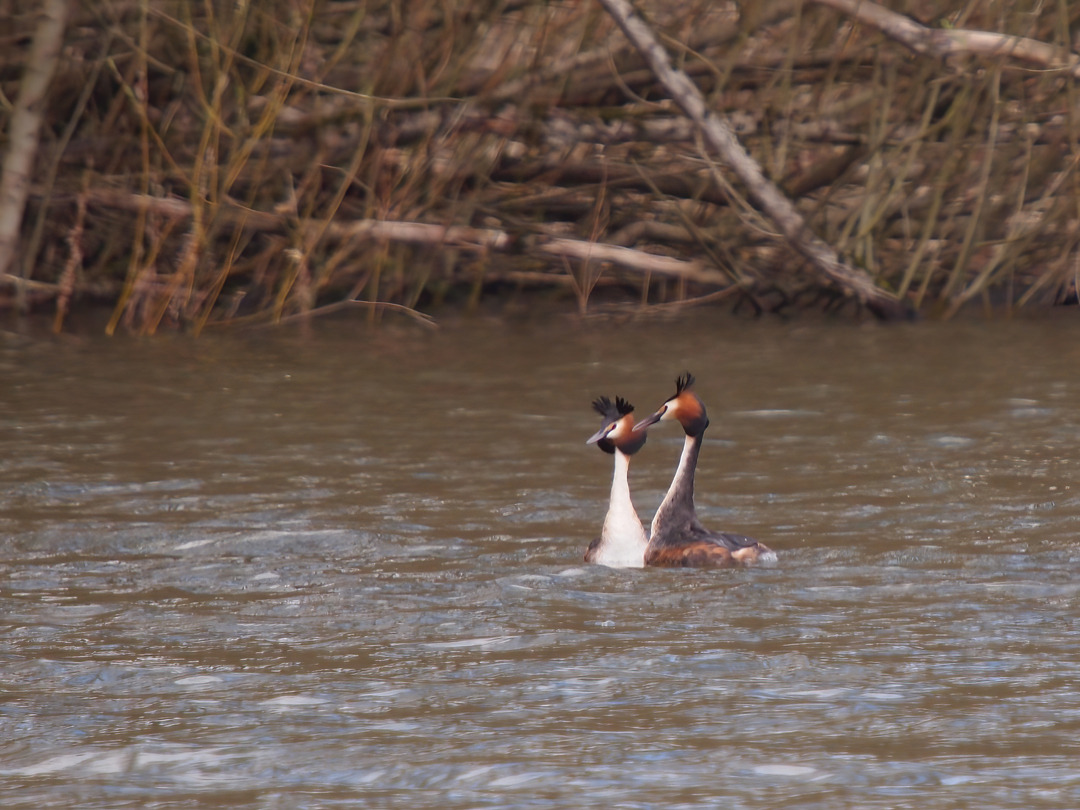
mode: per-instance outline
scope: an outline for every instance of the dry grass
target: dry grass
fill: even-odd
[[[65,60],[56,80],[24,230],[19,284],[3,288],[4,304],[55,308],[58,327],[73,299],[100,299],[115,308],[109,328],[151,333],[164,326],[201,330],[215,324],[282,321],[362,301],[365,317],[450,303],[466,308],[514,289],[552,289],[583,313],[614,307],[659,314],[685,302],[767,311],[839,307],[847,301],[812,275],[716,165],[598,6],[590,2],[415,0],[404,2],[202,2],[104,0],[82,6],[69,26]],[[734,4],[693,0],[644,7],[677,61],[730,119],[744,144],[828,243],[923,311],[947,316],[973,302],[998,308],[1042,306],[1075,299],[1078,253],[1080,129],[1073,78],[1007,59],[922,57],[826,9],[783,0],[753,4],[753,18],[738,18]],[[924,22],[1018,34],[1067,47],[1077,10],[1069,4],[971,3],[909,3],[906,11]],[[9,111],[34,23],[29,2],[2,41],[0,115]],[[616,245],[682,261],[656,267],[577,257],[550,247],[560,239]],[[373,226],[378,223],[421,223],[427,231]],[[462,226],[452,238],[440,226]]]

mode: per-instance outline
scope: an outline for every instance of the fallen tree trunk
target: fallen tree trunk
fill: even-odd
[[[42,13],[43,17],[35,33],[32,49],[9,125],[9,144],[0,179],[0,279],[6,275],[15,256],[38,143],[38,136],[43,117],[44,99],[56,67],[63,42],[64,29],[69,5],[67,0],[46,0]]]

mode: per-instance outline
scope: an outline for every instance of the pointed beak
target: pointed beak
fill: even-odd
[[[641,431],[661,420],[661,419],[667,410],[667,405],[663,405],[658,411],[636,423],[633,429],[636,432]]]
[[[610,425],[609,425],[602,428],[587,440],[586,444],[594,444],[605,438],[609,431]]]

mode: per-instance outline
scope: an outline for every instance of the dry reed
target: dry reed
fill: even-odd
[[[0,306],[54,307],[57,328],[75,299],[105,301],[114,309],[108,331],[280,322],[356,307],[371,317],[450,304],[469,308],[513,290],[549,288],[583,313],[614,309],[657,314],[695,303],[759,312],[848,306],[838,287],[818,275],[747,198],[747,190],[708,150],[601,8],[592,3],[549,4],[534,0],[381,2],[107,0],[74,8],[50,95],[17,264],[0,283]],[[690,1],[642,6],[673,60],[729,120],[743,145],[824,241],[881,287],[923,312],[949,317],[970,303],[1008,309],[1075,302],[1080,232],[1080,136],[1070,35],[1080,11],[1069,4],[910,2],[906,10],[953,49],[919,53],[834,3],[781,0],[748,4]],[[0,61],[0,116],[9,114],[36,22],[34,2],[13,17]],[[959,29],[1007,34],[1045,44],[1046,53],[962,50]]]

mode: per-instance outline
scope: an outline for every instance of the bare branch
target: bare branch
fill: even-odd
[[[752,199],[774,222],[791,245],[846,294],[853,296],[881,317],[902,317],[908,314],[908,308],[893,295],[879,288],[867,274],[842,262],[833,249],[807,229],[803,219],[790,201],[766,178],[758,165],[740,144],[725,121],[706,107],[702,94],[685,73],[672,69],[668,56],[648,26],[636,15],[627,0],[599,0],[604,7],[647,61],[653,72],[669,93],[702,131],[707,143],[735,173],[747,188]]]
[[[904,15],[894,12],[868,0],[811,0],[818,4],[834,9],[878,30],[919,54],[940,57],[963,53],[970,53],[985,56],[1007,56],[1053,68],[1066,68],[1074,78],[1080,78],[1080,57],[1061,48],[1034,39],[984,31],[961,29],[936,29],[927,27]]]
[[[633,271],[680,278],[700,283],[727,286],[730,281],[723,273],[705,266],[703,262],[652,254],[620,246],[544,235],[534,235],[518,242],[507,231],[459,226],[446,226],[426,223],[376,220],[333,221],[326,225],[321,219],[300,220],[299,227],[305,234],[313,234],[325,225],[325,236],[334,240],[363,238],[482,251],[509,252],[516,249],[542,256],[612,263]],[[187,218],[193,214],[191,202],[178,198],[157,198],[124,192],[89,190],[87,200],[90,204],[136,211],[141,207],[170,218]],[[236,206],[225,206],[219,213],[226,220],[240,222],[253,230],[272,231],[285,230],[286,219],[273,214],[253,211]]]

